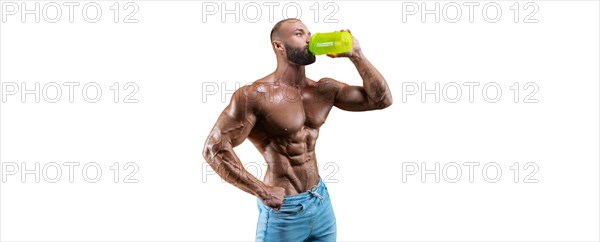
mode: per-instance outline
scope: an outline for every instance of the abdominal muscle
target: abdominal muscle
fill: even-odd
[[[304,126],[294,133],[268,137],[269,138],[263,140],[267,144],[259,148],[267,163],[268,167],[263,182],[269,186],[276,186],[284,188],[287,196],[294,195],[308,191],[312,187],[318,184],[319,178],[317,162],[314,149],[316,139],[318,135],[318,130]]]

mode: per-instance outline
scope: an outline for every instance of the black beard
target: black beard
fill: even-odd
[[[298,65],[308,65],[314,63],[316,60],[316,56],[312,53],[308,51],[308,46],[305,48],[294,48],[285,43],[284,44],[286,51],[287,59],[292,62]]]

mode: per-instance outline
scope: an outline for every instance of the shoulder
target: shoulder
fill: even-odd
[[[344,87],[348,85],[344,83],[328,77],[324,77],[326,78],[321,78],[316,84],[320,93],[334,95],[336,94]]]
[[[342,82],[341,82],[329,77],[323,77],[325,78],[321,78],[317,83],[318,86],[322,88],[339,88],[348,85]]]
[[[240,92],[240,94],[248,94],[248,95],[264,93],[270,91],[275,84],[274,83],[271,75],[269,75],[264,77],[253,82],[247,84],[239,88],[236,92]]]
[[[250,83],[240,87],[233,93],[233,97],[238,100],[242,98],[247,99],[250,97],[256,96],[256,95],[266,91],[268,89],[265,87],[269,84],[260,79],[258,80]]]
[[[253,82],[245,85],[237,89],[233,94],[231,98],[231,104],[245,107],[245,109],[254,109],[260,104],[262,99],[265,97],[267,92],[270,92],[272,84],[266,82],[261,79]]]

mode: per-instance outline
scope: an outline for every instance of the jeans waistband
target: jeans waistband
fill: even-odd
[[[284,198],[284,202],[290,202],[307,199],[313,197],[319,198],[322,202],[325,188],[325,185],[321,178],[320,180],[319,178],[319,183],[316,185],[312,187],[307,191],[302,193],[290,196],[285,196]]]

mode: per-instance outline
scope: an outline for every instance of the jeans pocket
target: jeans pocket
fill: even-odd
[[[279,210],[272,209],[273,215],[279,217],[287,217],[297,215],[301,213],[305,210],[305,206],[301,203],[293,204],[286,204],[284,203]]]

